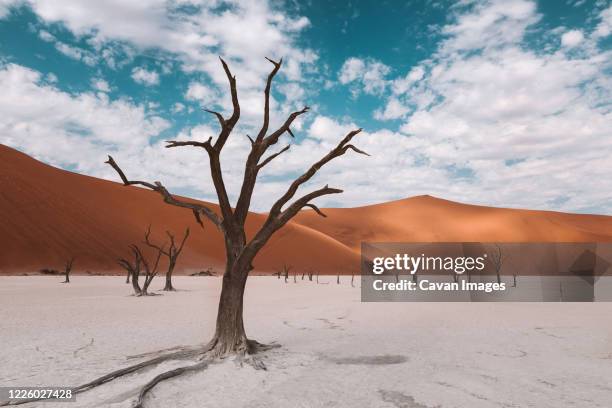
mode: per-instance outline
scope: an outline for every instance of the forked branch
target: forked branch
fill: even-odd
[[[109,164],[118,174],[125,186],[138,185],[148,188],[159,193],[163,198],[166,203],[179,207],[191,209],[193,212],[197,222],[201,225],[203,225],[201,218],[202,215],[209,219],[219,230],[223,231],[222,221],[215,212],[205,205],[181,200],[176,198],[168,192],[168,191],[160,182],[156,182],[153,184],[145,181],[133,180],[129,180],[123,171],[111,156],[109,154],[108,159],[105,163]]]
[[[367,153],[357,148],[349,143],[353,137],[360,133],[362,129],[350,131],[337,146],[321,159],[314,164],[304,173],[293,182],[285,193],[272,207],[269,217],[278,217],[284,205],[288,203],[293,198],[300,186],[308,181],[326,164],[336,158],[345,154],[349,149],[361,154],[367,155]],[[301,208],[309,202],[304,200],[305,197],[310,196],[314,193],[311,199],[327,194],[332,194],[341,192],[341,190],[334,189],[330,189],[326,186],[325,188],[312,193],[296,201],[302,203]]]

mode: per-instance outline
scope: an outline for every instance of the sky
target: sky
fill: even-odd
[[[349,153],[331,162],[303,189],[303,193],[327,185],[344,189],[344,194],[322,197],[315,202],[324,207],[353,207],[426,194],[471,204],[590,213],[612,214],[612,5],[610,0],[354,1],[247,0],[243,1],[154,0],[131,2],[115,0],[0,0],[0,142],[52,165],[83,174],[117,181],[117,175],[104,162],[110,153],[131,179],[158,180],[175,193],[216,202],[204,150],[192,148],[164,149],[164,140],[205,140],[218,134],[217,121],[202,108],[231,112],[227,81],[217,57],[223,56],[237,78],[242,116],[220,157],[232,202],[237,198],[250,145],[246,136],[257,132],[262,123],[264,79],[273,67],[264,57],[284,61],[273,87],[271,129],[283,122],[289,113],[308,105],[312,109],[293,126],[294,139],[285,134],[277,149],[291,143],[291,149],[262,169],[251,209],[265,212],[291,181],[332,148],[350,129],[364,128],[353,142],[371,157]]]

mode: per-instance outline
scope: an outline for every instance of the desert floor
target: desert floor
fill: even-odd
[[[248,336],[263,342],[279,342],[283,347],[273,350],[264,358],[268,371],[257,371],[249,366],[240,367],[232,360],[215,364],[203,371],[160,383],[145,400],[146,407],[354,407],[422,408],[439,407],[609,407],[612,396],[612,303],[360,303],[359,281],[353,288],[345,276],[338,286],[334,277],[320,278],[324,284],[292,279],[287,284],[273,277],[251,277],[247,286],[245,318]],[[220,278],[208,277],[177,277],[174,285],[182,291],[144,298],[133,297],[123,278],[74,276],[71,284],[61,284],[60,277],[0,277],[0,386],[76,385],[139,360],[125,360],[129,356],[179,345],[204,343],[213,332]],[[131,407],[139,387],[159,372],[187,364],[183,362],[168,362],[142,373],[131,375],[78,395],[76,403],[31,403],[26,406],[73,407]],[[163,278],[151,284],[154,289],[163,286]]]

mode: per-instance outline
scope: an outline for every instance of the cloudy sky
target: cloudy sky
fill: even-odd
[[[373,156],[348,154],[330,164],[308,187],[328,185],[345,189],[345,193],[318,200],[321,206],[355,206],[427,194],[474,204],[612,214],[612,5],[610,0],[390,1],[239,1],[155,0],[132,2],[113,0],[0,0],[0,141],[53,165],[84,174],[116,180],[116,175],[103,162],[110,152],[132,179],[160,180],[174,192],[214,201],[205,152],[194,149],[163,149],[164,139],[205,140],[217,132],[214,120],[200,109],[204,107],[229,112],[226,81],[217,56],[224,56],[237,78],[243,117],[221,156],[228,186],[235,200],[249,146],[246,134],[257,131],[262,115],[264,79],[272,66],[263,57],[284,60],[273,94],[273,125],[283,121],[288,113],[308,104],[313,110],[292,128],[297,138],[284,137],[279,147],[292,142],[292,148],[264,169],[255,194],[254,210],[265,211],[295,175],[321,156],[351,128],[365,128],[354,143]]]

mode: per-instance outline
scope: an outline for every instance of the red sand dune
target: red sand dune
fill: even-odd
[[[164,231],[170,230],[180,237],[187,226],[192,232],[178,266],[178,273],[187,273],[211,268],[221,272],[224,259],[222,237],[210,223],[202,230],[189,211],[164,204],[156,193],[141,188],[131,187],[54,168],[0,144],[0,273],[6,274],[38,271],[43,268],[61,269],[66,258],[76,255],[75,272],[109,273],[120,272],[116,262],[118,258],[128,256],[128,244],[141,243],[146,227],[151,223],[153,230],[152,239],[159,241],[165,238]],[[612,241],[612,216],[580,215],[540,211],[503,209],[466,205],[427,196],[422,196],[388,203],[357,208],[327,209],[328,218],[321,218],[308,209],[275,235],[255,261],[256,272],[270,272],[278,270],[286,263],[299,273],[310,268],[321,273],[351,273],[359,268],[359,246],[361,241],[550,241],[565,242]],[[247,232],[252,234],[265,218],[263,214],[251,213],[247,222]]]

